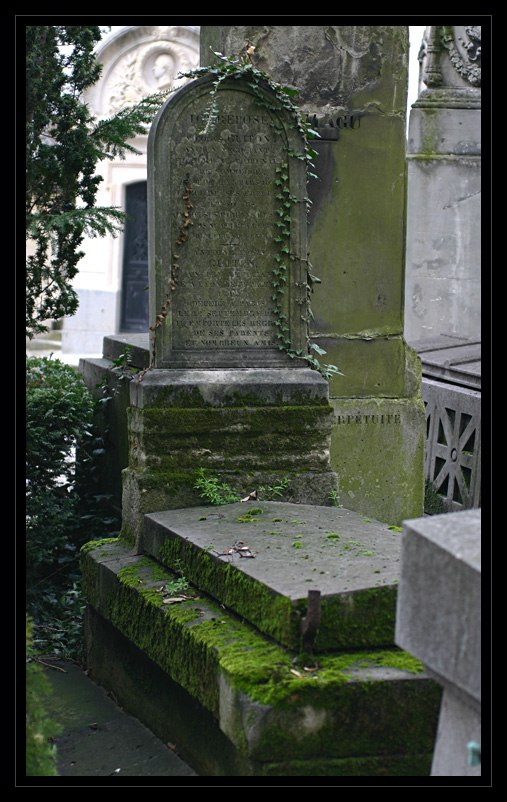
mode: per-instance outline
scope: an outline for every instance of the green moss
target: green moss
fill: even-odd
[[[293,605],[289,598],[277,594],[265,585],[240,571],[233,565],[218,560],[208,553],[201,551],[191,543],[180,539],[167,537],[157,556],[162,564],[171,568],[178,560],[184,567],[186,578],[203,591],[218,599],[228,607],[257,625],[259,629],[282,643],[289,644],[298,643],[300,635],[300,613]]]
[[[288,648],[299,648],[301,633],[301,619],[306,613],[307,600],[302,598],[295,603],[287,597],[276,593],[262,583],[240,571],[234,564],[223,562],[213,555],[201,550],[191,542],[177,538],[166,537],[156,557],[164,565],[171,569],[178,561],[183,565],[186,578],[203,591],[218,599],[229,608],[253,623],[263,632]],[[381,586],[354,593],[325,598],[322,600],[321,621],[314,645],[315,652],[319,653],[336,648],[351,649],[393,645],[397,594],[395,586]],[[293,543],[294,549],[303,549],[304,542],[296,538]]]
[[[134,548],[136,540],[135,534],[132,529],[124,524],[123,523],[120,532],[120,538],[123,543],[129,548]]]
[[[163,408],[129,408],[130,451],[129,462],[131,469],[148,469],[153,472],[174,471],[196,469],[196,452],[213,454],[213,470],[231,470],[237,465],[243,470],[258,470],[260,453],[269,454],[270,464],[275,470],[285,470],[295,467],[299,470],[308,470],[322,466],[315,463],[314,453],[320,453],[323,436],[329,436],[332,427],[333,413],[331,406],[313,407],[273,407],[240,409],[222,408],[189,409]],[[293,449],[295,436],[299,444],[298,452]]]
[[[262,515],[263,511],[261,508],[251,508],[247,513],[237,518],[237,522],[239,523],[252,522],[256,522],[257,519],[254,516]]]
[[[397,593],[395,587],[377,587],[351,594],[346,594],[322,600],[321,621],[314,644],[315,653],[332,648],[352,649],[360,646],[364,648],[383,645],[389,646],[394,644],[394,635]]]
[[[262,764],[262,776],[309,776],[324,777],[328,776],[337,777],[364,777],[368,776],[377,777],[402,776],[419,777],[430,776],[432,757],[432,751],[426,754],[373,757],[357,757],[342,759],[327,758],[273,762]]]
[[[280,646],[200,592],[197,600],[164,606],[156,586],[175,575],[147,557],[120,570],[114,581],[110,563],[96,564],[92,549],[83,556],[85,563],[95,564],[85,570],[88,584],[87,591],[95,600],[98,612],[218,718],[220,707],[220,686],[216,678],[221,675],[239,699],[247,700],[251,727],[241,724],[233,739],[234,744],[257,761],[274,763],[286,760],[289,753],[304,761],[352,755],[404,755],[407,751],[424,753],[431,751],[438,714],[439,687],[427,679],[413,686],[407,682],[407,673],[400,673],[400,682],[374,679],[377,666],[388,667],[415,674],[424,670],[418,661],[396,649],[356,650],[350,653],[331,653],[302,659],[319,665],[311,672],[295,669],[295,652]],[[309,716],[320,723],[302,737],[298,722]],[[273,707],[273,715],[264,718],[265,705]],[[254,728],[257,733],[254,746],[248,740]],[[364,680],[365,670],[372,674],[372,681]]]
[[[82,546],[80,551],[82,556],[90,551],[98,549],[105,545],[107,546],[118,543],[118,538],[104,538],[102,539],[96,540],[86,543]]]

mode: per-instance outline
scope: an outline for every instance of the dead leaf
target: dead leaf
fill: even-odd
[[[180,596],[173,596],[175,597],[171,597],[164,599],[163,600],[163,604],[170,604],[179,602],[186,601],[188,597]]]
[[[242,499],[241,498],[241,502],[246,502],[252,500],[256,500],[258,499],[257,490],[254,490],[246,497]]]

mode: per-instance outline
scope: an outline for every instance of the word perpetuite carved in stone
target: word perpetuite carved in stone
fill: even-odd
[[[338,424],[381,424],[401,424],[401,416],[399,413],[393,414],[385,414],[359,414],[337,415],[336,420]]]

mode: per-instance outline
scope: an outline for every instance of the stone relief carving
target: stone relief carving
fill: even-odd
[[[474,87],[481,87],[481,26],[429,26],[425,34],[418,56],[419,61],[423,66],[423,73],[422,78],[425,85],[430,88],[442,87],[443,82],[440,59],[444,48],[447,50],[450,61],[455,71],[468,83]]]
[[[439,87],[442,83],[442,76],[440,66],[440,55],[441,47],[438,26],[430,26],[425,33],[419,53],[419,60],[423,65],[423,71],[422,78],[427,87]]]
[[[113,113],[128,105],[138,102],[145,96],[151,93],[165,90],[179,86],[183,81],[177,77],[179,73],[191,70],[194,66],[194,62],[184,48],[173,42],[160,41],[155,43],[140,47],[132,53],[128,54],[118,62],[108,82],[109,97],[108,112]]]
[[[457,72],[467,81],[474,86],[481,86],[481,26],[464,26],[464,35],[458,35],[459,27],[452,28],[452,33],[447,33],[444,27],[443,40],[444,45],[448,50],[450,59]]]
[[[130,26],[120,31],[98,48],[97,57],[103,66],[102,76],[98,87],[90,92],[88,99],[94,111],[100,115],[112,115],[121,109],[138,102],[147,95],[161,91],[178,88],[189,80],[179,77],[180,73],[190,71],[199,65],[199,28],[189,26]]]

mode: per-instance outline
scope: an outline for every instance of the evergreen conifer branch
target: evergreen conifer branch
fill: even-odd
[[[130,140],[147,133],[147,127],[171,90],[154,94],[106,119],[97,121],[83,101],[83,92],[99,79],[102,69],[95,59],[94,46],[103,37],[99,26],[26,26],[26,235],[31,245],[26,261],[26,333],[28,337],[47,330],[46,321],[74,314],[78,307],[78,296],[70,284],[78,271],[78,263],[85,253],[80,249],[85,235],[93,237],[116,236],[121,232],[126,215],[116,207],[96,207],[96,195],[103,178],[96,170],[100,161],[141,153]]]

